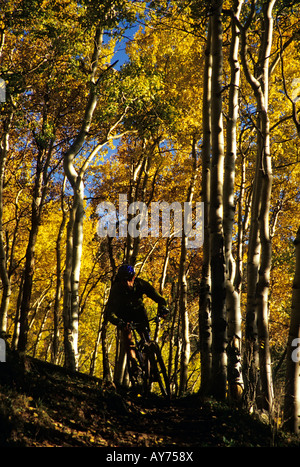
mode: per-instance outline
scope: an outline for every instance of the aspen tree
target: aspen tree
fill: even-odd
[[[20,331],[18,343],[18,351],[22,353],[26,351],[28,336],[28,318],[30,309],[33,284],[33,280],[35,264],[35,253],[37,238],[46,196],[48,188],[48,184],[50,179],[49,168],[53,153],[53,139],[51,138],[47,143],[40,140],[38,135],[36,138],[37,151],[36,170],[31,209],[31,224],[26,252],[25,266],[23,271],[24,279],[22,298],[20,309]]]
[[[11,293],[11,284],[9,272],[7,266],[7,257],[3,229],[3,189],[5,181],[5,173],[9,147],[9,131],[13,113],[12,108],[4,121],[2,137],[0,141],[0,275],[3,287],[2,297],[0,309],[0,335],[5,337],[7,328],[7,313],[8,311]]]
[[[83,177],[84,171],[77,172],[74,165],[74,161],[75,157],[81,149],[85,141],[91,125],[93,116],[97,103],[96,80],[97,82],[96,73],[98,69],[99,55],[103,38],[103,30],[99,25],[95,31],[93,56],[91,61],[92,65],[91,88],[81,129],[78,133],[73,143],[64,156],[64,169],[66,176],[72,187],[74,196],[67,229],[66,260],[66,265],[64,273],[64,306],[63,310],[64,326],[65,364],[69,369],[75,370],[77,367],[78,322],[79,304],[79,297],[78,292],[82,249],[83,231],[82,232],[84,209],[83,202],[84,194]]]
[[[256,358],[258,345],[261,393],[260,403],[262,408],[270,410],[273,402],[273,385],[272,381],[268,323],[268,299],[271,263],[271,242],[269,229],[269,216],[272,181],[268,107],[269,70],[269,60],[271,49],[273,29],[272,11],[276,0],[272,0],[263,4],[262,13],[262,35],[258,62],[255,68],[255,73],[251,72],[247,58],[246,32],[255,16],[256,1],[252,5],[252,9],[245,27],[241,29],[241,58],[246,78],[252,88],[256,100],[257,110],[257,145],[256,168],[253,191],[253,197],[251,214],[250,235],[248,253],[247,292],[246,343],[246,363],[253,373],[250,375],[252,387],[256,384],[258,363]],[[255,387],[251,399],[255,396]]]
[[[181,243],[181,251],[179,267],[179,310],[181,318],[182,336],[182,346],[180,366],[180,382],[179,391],[180,395],[184,394],[187,388],[188,374],[188,368],[190,356],[189,315],[187,305],[187,275],[186,271],[187,267],[186,263],[187,255],[187,234],[183,228]],[[195,189],[195,185],[198,173],[197,162],[196,141],[195,137],[193,138],[192,153],[193,163],[192,174],[189,187],[188,186],[187,203],[192,203]]]
[[[55,248],[56,252],[56,285],[54,302],[53,313],[53,337],[51,353],[51,359],[52,363],[56,363],[58,358],[59,342],[59,321],[60,315],[59,310],[60,306],[60,302],[62,295],[62,250],[62,241],[63,235],[67,221],[67,216],[68,212],[66,207],[64,205],[64,193],[66,181],[66,177],[64,177],[61,192],[61,204],[62,218],[61,220]]]
[[[298,434],[300,433],[300,349],[300,267],[300,228],[299,228],[294,242],[296,251],[296,266],[294,278],[292,294],[291,317],[288,341],[287,347],[286,366],[285,399],[284,404],[284,425],[286,429]]]
[[[63,307],[64,325],[65,365],[69,368],[73,370],[77,369],[79,302],[79,289],[80,273],[83,239],[84,197],[84,185],[83,178],[90,163],[101,149],[108,143],[110,139],[121,137],[121,134],[115,135],[115,131],[127,111],[127,107],[118,119],[113,123],[109,123],[108,128],[100,140],[86,158],[79,169],[75,169],[75,159],[85,143],[91,127],[99,96],[98,84],[102,76],[110,70],[111,65],[103,71],[99,73],[99,64],[101,58],[100,54],[103,41],[103,28],[100,24],[95,28],[94,43],[94,48],[91,60],[90,90],[81,127],[69,149],[65,152],[63,164],[65,174],[73,190],[73,200],[67,227],[66,254],[66,264],[64,274],[64,303]]]
[[[232,32],[229,59],[231,73],[231,77],[229,93],[229,107],[227,120],[226,149],[224,173],[224,188],[223,192],[224,212],[223,224],[224,228],[226,270],[226,301],[228,320],[228,345],[227,349],[228,359],[228,380],[230,396],[234,398],[240,397],[243,384],[241,368],[241,347],[242,343],[241,324],[240,292],[236,287],[235,282],[236,270],[236,263],[232,253],[232,243],[235,208],[234,198],[235,194],[235,171],[237,147],[237,122],[239,107],[239,102],[240,68],[238,55],[239,49],[239,31],[235,21],[239,16],[243,4],[243,0],[236,0],[233,5],[231,30]]]
[[[210,224],[211,276],[212,318],[212,395],[221,400],[225,399],[226,395],[227,369],[227,358],[226,351],[227,331],[226,308],[225,298],[226,294],[225,285],[225,266],[223,220],[223,182],[224,160],[224,145],[222,103],[223,57],[222,45],[223,41],[222,12],[223,2],[219,0],[211,2],[211,26],[212,44],[211,48],[212,58],[212,84],[211,107],[212,147],[211,172],[210,203]]]
[[[207,395],[210,389],[211,381],[211,367],[212,363],[211,348],[211,282],[210,259],[210,240],[209,223],[210,201],[211,151],[211,77],[212,65],[211,42],[211,22],[210,19],[208,25],[207,42],[205,52],[205,60],[203,90],[203,102],[202,106],[203,118],[203,133],[202,156],[202,200],[204,204],[204,219],[203,260],[200,289],[199,306],[199,322],[200,338],[201,360],[201,385],[200,392],[202,396]]]
[[[116,28],[121,18],[131,21],[132,17],[128,3],[124,1],[117,5],[113,2],[105,3],[98,11],[98,5],[90,3],[86,19],[94,32],[94,36],[92,40],[94,45],[88,73],[89,77],[87,84],[89,90],[81,126],[68,150],[64,154],[64,171],[73,191],[73,200],[67,230],[66,257],[66,265],[64,275],[64,324],[65,362],[66,366],[73,370],[77,368],[78,348],[79,288],[83,238],[84,196],[84,184],[83,179],[90,164],[100,150],[111,140],[121,138],[124,133],[116,133],[128,110],[128,105],[124,104],[119,107],[116,98],[113,106],[115,111],[110,114],[111,120],[101,122],[100,134],[94,135],[92,130],[93,118],[95,121],[95,112],[101,93],[99,88],[103,79],[113,68],[116,62],[103,66],[106,50],[102,57],[104,42],[104,32],[106,28],[111,30]],[[79,168],[76,167],[76,159],[86,142],[93,142],[95,146],[84,159]],[[103,107],[107,102],[102,101]]]

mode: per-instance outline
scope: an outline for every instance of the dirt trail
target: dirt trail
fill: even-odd
[[[169,403],[152,394],[147,400],[138,394],[123,390],[116,391],[112,386],[103,384],[101,380],[79,373],[69,373],[60,367],[32,359],[27,359],[27,368],[23,377],[16,365],[1,364],[0,383],[0,446],[21,447],[96,447],[163,448],[187,450],[197,450],[203,447],[268,447],[276,445],[291,445],[291,441],[273,432],[268,425],[261,423],[242,411],[214,401],[201,402],[196,395],[174,400]]]

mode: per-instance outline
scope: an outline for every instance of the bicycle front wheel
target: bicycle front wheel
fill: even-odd
[[[166,369],[158,344],[155,342],[151,342],[147,347],[146,355],[147,363],[145,367],[145,383],[146,391],[150,392],[153,384],[158,386],[163,397],[170,399],[170,385],[169,380]]]

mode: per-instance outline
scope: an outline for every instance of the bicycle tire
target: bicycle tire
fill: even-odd
[[[134,378],[132,366],[130,361],[128,359],[126,367],[127,369],[129,380],[131,384],[132,387],[135,387],[136,385],[136,379]]]
[[[144,394],[146,397],[150,394],[151,390],[152,383],[151,378],[151,361],[149,351],[149,346],[147,345],[145,349],[144,355],[145,357],[143,368],[143,384]]]
[[[160,350],[158,344],[155,342],[151,342],[147,347],[146,355],[148,363],[146,364],[145,371],[145,389],[148,394],[151,390],[152,384],[154,381],[158,383],[162,396],[170,400],[170,385],[169,380],[164,362],[162,358]]]

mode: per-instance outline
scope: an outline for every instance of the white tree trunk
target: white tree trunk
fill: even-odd
[[[232,18],[232,34],[229,60],[231,71],[231,78],[229,96],[229,105],[227,129],[227,140],[225,161],[224,182],[223,198],[224,206],[224,217],[223,224],[224,228],[225,250],[226,272],[226,303],[228,319],[228,345],[227,349],[228,361],[228,379],[229,393],[232,399],[239,399],[242,393],[243,383],[241,363],[241,323],[240,292],[239,288],[235,288],[236,266],[235,260],[232,254],[232,241],[235,210],[235,204],[234,200],[235,190],[235,170],[237,147],[237,124],[239,105],[238,101],[239,95],[238,91],[240,82],[240,68],[238,56],[239,48],[239,39],[238,28],[234,18]],[[244,0],[236,0],[234,3],[233,15],[238,20]]]
[[[188,235],[184,228],[182,233],[180,262],[179,271],[179,310],[181,319],[182,333],[182,345],[180,365],[180,385],[179,389],[180,395],[184,394],[187,388],[188,376],[188,369],[190,357],[190,342],[189,317],[187,303],[187,265],[186,263],[187,257]],[[196,142],[194,137],[192,149],[193,165],[193,171],[187,196],[187,203],[192,203],[197,175],[197,165]]]
[[[211,307],[211,281],[210,258],[210,239],[209,222],[210,200],[211,156],[211,83],[212,65],[211,42],[211,21],[209,21],[208,28],[204,76],[202,113],[203,129],[202,160],[202,201],[204,204],[204,219],[203,260],[199,302],[199,324],[201,363],[201,384],[200,393],[202,397],[208,396],[210,390],[211,384],[212,352]]]
[[[222,103],[223,63],[223,53],[222,48],[223,40],[222,13],[223,1],[217,0],[212,2],[212,14],[211,18],[212,34],[212,97],[211,101],[212,127],[212,150],[211,173],[210,208],[210,228],[211,268],[212,325],[212,395],[220,400],[225,399],[226,395],[227,370],[226,339],[226,332],[227,328],[225,296],[226,296],[225,283],[225,266],[223,220],[223,183],[224,161],[224,145]]]
[[[269,341],[269,304],[268,306],[271,264],[272,251],[271,244],[269,218],[272,184],[273,179],[271,158],[268,110],[269,67],[269,59],[271,51],[272,38],[273,34],[273,25],[272,10],[276,0],[269,2],[267,6],[264,6],[264,20],[265,28],[264,39],[265,43],[264,54],[263,79],[264,106],[261,110],[261,133],[262,143],[261,147],[262,151],[261,165],[262,175],[261,200],[259,219],[259,228],[261,244],[261,258],[259,272],[259,278],[256,291],[257,309],[258,342],[259,346],[260,375],[262,398],[262,408],[272,411],[273,405],[273,400],[274,396],[273,391],[271,360]]]
[[[247,60],[246,39],[246,30],[241,28],[242,48],[241,58],[246,77],[253,90],[255,96],[257,107],[257,149],[256,168],[251,215],[251,222],[248,257],[247,296],[246,341],[247,346],[246,361],[248,368],[252,365],[254,369],[252,377],[254,385],[258,366],[256,355],[258,347],[260,375],[260,395],[259,402],[260,408],[271,410],[273,403],[273,388],[271,368],[271,361],[269,343],[268,316],[269,312],[268,305],[268,299],[271,264],[271,243],[269,223],[269,216],[272,179],[268,109],[269,67],[273,30],[272,11],[276,0],[270,0],[263,5],[263,30],[260,51],[255,76],[251,73]]]
[[[287,361],[285,390],[284,421],[285,427],[292,432],[299,434],[300,432],[300,226],[294,243],[296,248],[296,268],[294,278],[292,296],[291,317],[287,351]]]
[[[73,204],[71,209],[67,233],[66,260],[66,266],[64,274],[64,304],[63,308],[64,318],[65,366],[73,371],[77,369],[78,345],[79,285],[80,271],[83,236],[83,224],[84,208],[83,204],[84,194],[84,185],[82,179],[84,169],[77,173],[74,166],[74,159],[83,146],[90,128],[94,112],[97,104],[96,81],[96,72],[98,64],[100,47],[101,47],[103,34],[100,27],[96,29],[94,41],[94,51],[92,59],[92,74],[90,84],[91,88],[81,129],[76,137],[74,142],[64,156],[64,168],[65,174],[73,190]]]
[[[7,328],[7,313],[8,311],[11,293],[11,284],[9,274],[7,267],[7,261],[4,243],[3,226],[3,191],[5,172],[6,161],[9,148],[9,130],[12,112],[10,116],[4,123],[4,131],[2,139],[0,142],[0,275],[3,289],[0,310],[0,336],[5,337]]]

